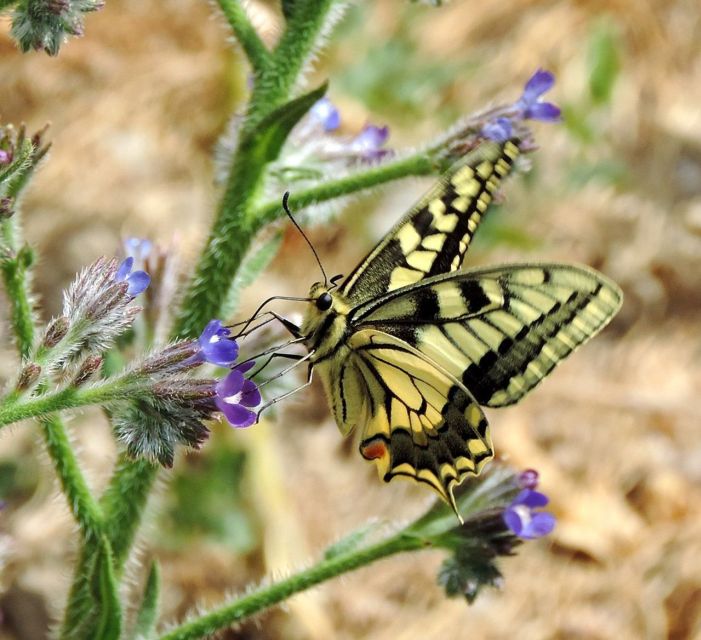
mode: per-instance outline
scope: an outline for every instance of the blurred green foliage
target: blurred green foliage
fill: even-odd
[[[234,446],[226,435],[214,430],[204,453],[184,458],[177,467],[170,488],[170,504],[162,517],[167,521],[161,529],[168,532],[169,538],[166,542],[175,547],[194,537],[203,536],[222,543],[239,553],[245,553],[255,548],[259,541],[251,515],[253,511],[247,503],[241,487],[246,461],[246,454]]]

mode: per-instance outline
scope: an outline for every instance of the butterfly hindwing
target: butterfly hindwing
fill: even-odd
[[[341,288],[341,293],[356,304],[435,275],[455,270],[459,268],[476,229],[503,179],[508,175],[520,151],[514,141],[508,141],[500,145],[492,143],[485,144],[451,168],[387,234],[347,278]]]
[[[415,347],[462,382],[480,404],[495,407],[514,403],[534,387],[562,360],[606,325],[620,307],[622,296],[618,287],[602,275],[588,268],[571,265],[545,264],[541,265],[505,265],[438,276],[411,287],[394,292],[358,310],[352,321],[358,330],[371,327],[398,337]]]
[[[406,476],[428,484],[453,506],[452,487],[469,474],[477,474],[493,454],[487,421],[479,406],[466,388],[456,379],[405,342],[393,336],[371,329],[363,329],[353,333],[349,341],[353,354],[350,359],[364,387],[365,409],[359,450],[365,458],[376,462],[381,477],[387,482],[396,476]],[[351,394],[357,390],[341,386],[341,394]]]

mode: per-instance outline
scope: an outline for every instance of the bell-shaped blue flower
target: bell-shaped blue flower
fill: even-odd
[[[150,276],[143,270],[132,271],[134,263],[134,258],[130,256],[123,260],[119,266],[114,278],[115,282],[121,282],[126,281],[128,285],[127,294],[132,297],[135,297],[147,289],[151,280]]]

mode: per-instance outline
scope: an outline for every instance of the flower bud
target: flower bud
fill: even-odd
[[[37,363],[30,362],[23,367],[15,387],[15,391],[20,392],[26,391],[34,385],[40,376],[42,369]]]
[[[72,386],[77,387],[85,383],[95,372],[99,370],[102,364],[103,360],[102,356],[98,355],[91,355],[84,360],[72,382]]]
[[[64,316],[60,316],[52,320],[46,330],[42,343],[45,348],[54,348],[66,335],[70,325],[68,318]]]

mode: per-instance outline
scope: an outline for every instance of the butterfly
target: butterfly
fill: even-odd
[[[513,404],[536,386],[560,361],[602,329],[621,307],[622,293],[616,284],[591,268],[566,264],[511,264],[462,270],[461,264],[475,232],[504,178],[509,174],[520,152],[517,140],[485,144],[454,166],[410,209],[341,283],[338,276],[312,285],[302,326],[288,325],[308,349],[309,385],[314,371],[319,375],[341,434],[358,431],[360,455],[376,464],[381,478],[387,482],[401,475],[430,486],[459,514],[452,491],[466,476],[477,475],[494,454],[489,425],[481,407],[501,407]]]

